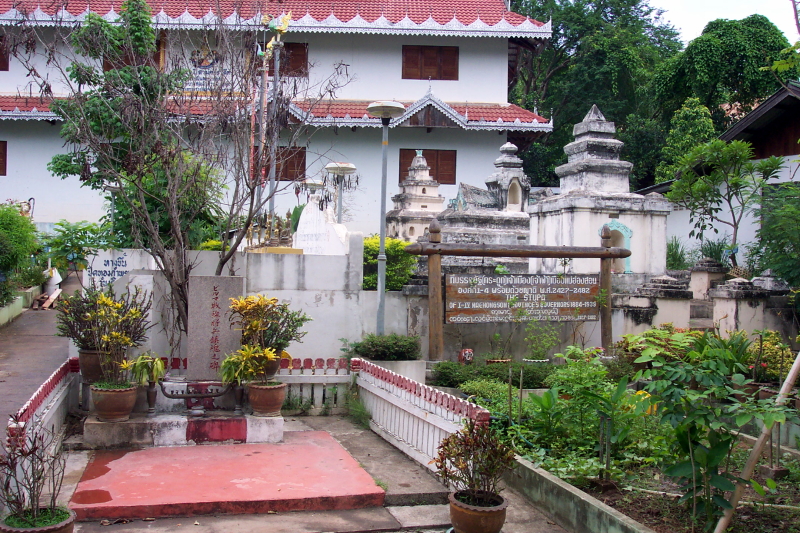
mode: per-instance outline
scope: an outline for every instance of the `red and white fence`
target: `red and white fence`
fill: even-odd
[[[50,430],[57,434],[61,431],[70,408],[77,406],[79,379],[79,367],[77,358],[71,358],[63,363],[56,371],[51,374],[16,414],[19,425],[26,426],[34,423],[43,425]],[[7,426],[7,431],[18,433],[20,428],[10,419]]]
[[[479,406],[397,374],[369,362],[354,358],[351,362],[351,370],[358,373],[357,383],[360,397],[372,418],[370,425],[373,430],[405,453],[430,469],[435,469],[430,463],[435,456],[438,446],[445,437],[461,429],[463,420],[469,418],[481,423],[488,423],[490,414],[487,410]]]
[[[346,396],[351,380],[347,358],[327,358],[306,359],[294,358],[291,362],[286,359],[281,359],[281,368],[278,374],[280,381],[288,385],[287,396],[290,405],[313,414],[324,413],[333,414],[343,412],[346,404]]]

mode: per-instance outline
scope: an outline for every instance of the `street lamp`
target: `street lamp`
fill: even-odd
[[[342,198],[344,178],[346,176],[356,172],[356,167],[352,163],[342,162],[330,162],[324,168],[328,173],[334,175],[337,188],[337,199],[336,220],[338,224],[342,224]]]
[[[368,105],[367,111],[370,115],[381,119],[382,127],[382,173],[380,207],[380,240],[378,260],[378,279],[377,283],[378,297],[377,324],[376,331],[378,335],[384,335],[385,298],[386,259],[385,250],[386,220],[387,171],[388,159],[388,128],[392,118],[397,118],[405,112],[405,108],[403,104],[393,101],[377,101]]]

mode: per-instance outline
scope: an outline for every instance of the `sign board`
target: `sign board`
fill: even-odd
[[[535,275],[482,275],[450,274],[446,276],[445,299],[445,322],[450,324],[508,322],[537,320],[544,321],[595,321],[599,319],[599,274]]]

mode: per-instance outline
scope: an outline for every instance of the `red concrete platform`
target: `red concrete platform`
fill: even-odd
[[[69,505],[81,520],[109,518],[137,518],[215,514],[265,513],[269,511],[324,510],[352,509],[383,505],[385,493],[372,478],[327,432],[319,431],[285,432],[284,442],[275,444],[244,444],[209,446],[160,447],[137,450],[97,450],[86,468]]]

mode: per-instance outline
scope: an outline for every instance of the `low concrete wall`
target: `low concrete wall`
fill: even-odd
[[[655,533],[654,531],[545,471],[534,467],[528,460],[517,457],[518,467],[503,478],[506,484],[519,492],[562,527],[574,533]]]
[[[39,297],[42,293],[42,286],[34,286],[36,287],[31,287],[25,290],[15,292],[15,295],[22,298],[22,304],[24,308],[29,308],[32,304],[35,299]]]
[[[0,307],[0,327],[11,322],[21,314],[24,310],[23,301],[22,297],[17,296],[11,303],[3,307]]]

